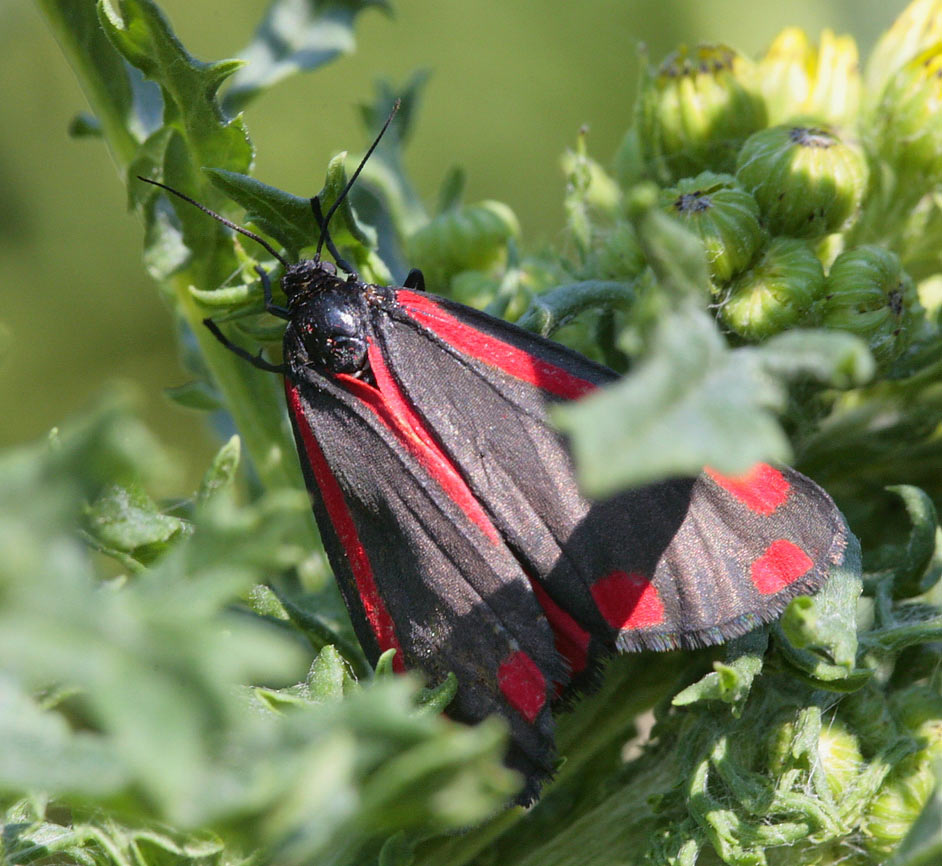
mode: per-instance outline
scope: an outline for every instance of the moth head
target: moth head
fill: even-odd
[[[289,307],[293,309],[310,295],[326,292],[344,285],[346,280],[338,275],[336,266],[331,262],[314,258],[304,260],[286,266],[280,283],[288,301]]]

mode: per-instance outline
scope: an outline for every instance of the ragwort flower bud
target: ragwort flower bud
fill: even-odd
[[[873,854],[881,856],[889,855],[906,835],[922,811],[935,786],[935,781],[930,759],[926,752],[919,752],[903,758],[891,772],[878,793],[869,804],[861,825],[867,849]]]
[[[720,315],[723,322],[736,333],[749,340],[758,340],[808,322],[814,303],[823,293],[825,286],[824,272],[819,260],[807,242],[789,238],[774,238],[756,265],[733,281],[721,306]]]
[[[662,182],[694,174],[708,168],[720,171],[731,171],[740,145],[751,133],[766,126],[765,100],[747,85],[751,63],[724,45],[701,45],[692,49],[682,46],[665,60],[656,74],[649,72],[642,84],[638,107],[639,134],[648,164]]]
[[[891,27],[881,36],[871,53],[866,68],[867,91],[877,100],[880,96],[888,81],[903,65],[917,54],[933,44],[942,41],[942,0],[914,0],[898,17]]]
[[[452,277],[448,293],[449,297],[471,307],[482,309],[493,300],[500,286],[500,281],[489,274],[473,270],[468,270],[458,273]]]
[[[820,117],[834,123],[846,123],[854,118],[859,104],[861,88],[856,42],[849,36],[837,36],[830,30],[822,31],[820,45],[817,50],[802,29],[791,27],[781,31],[758,64],[759,84],[768,106],[770,124],[780,124],[801,115]]]
[[[838,721],[833,721],[823,727],[819,735],[817,747],[817,756],[828,787],[835,801],[840,802],[842,798],[857,780],[864,763],[857,737]]]
[[[725,283],[748,266],[766,237],[759,223],[759,208],[754,198],[740,187],[733,176],[704,172],[696,177],[684,179],[662,193],[662,204],[666,212],[677,218],[689,229],[698,234],[703,243],[711,276],[717,283]]]
[[[769,124],[779,124],[805,112],[804,106],[811,89],[811,83],[816,59],[814,47],[803,29],[790,26],[778,34],[758,64],[758,75],[759,85],[767,105]]]
[[[823,126],[796,124],[776,126],[756,133],[746,141],[738,157],[736,175],[743,187],[755,196],[771,233],[800,237],[817,237],[839,230],[858,209],[865,190],[868,172],[865,160],[857,149],[842,141],[833,130]]]
[[[451,276],[466,270],[490,271],[499,268],[505,263],[508,241],[519,234],[519,223],[508,205],[495,201],[484,202],[444,211],[411,235],[407,242],[407,252],[411,263],[423,270],[430,288],[442,290],[449,283]]]
[[[919,742],[934,760],[942,759],[942,695],[925,685],[918,684],[893,694],[892,703],[894,713],[901,723]]]
[[[866,245],[841,253],[834,262],[828,275],[824,294],[816,307],[817,318],[824,327],[851,332],[866,340],[877,363],[885,365],[897,357],[908,343],[913,323],[913,313],[919,306],[914,282],[904,270],[896,254],[878,246]]]
[[[821,34],[817,57],[817,65],[805,113],[839,124],[848,124],[855,120],[861,100],[862,85],[859,67],[859,56],[856,43],[850,35],[838,36],[826,28]]]
[[[927,185],[934,186],[942,182],[942,41],[911,59],[889,81],[875,114],[873,133],[878,152],[895,171],[901,182],[919,188]]]

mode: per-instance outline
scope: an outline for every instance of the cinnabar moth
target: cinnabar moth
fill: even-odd
[[[791,598],[816,591],[842,558],[847,536],[841,515],[825,491],[792,469],[761,464],[736,479],[712,471],[629,490],[603,501],[589,501],[579,492],[566,442],[547,420],[547,405],[581,396],[616,379],[615,373],[562,346],[461,304],[424,293],[422,274],[413,270],[401,288],[364,284],[341,258],[327,231],[331,214],[355,180],[372,147],[325,218],[312,198],[321,233],[315,258],[290,264],[263,239],[164,185],[155,182],[260,244],[282,263],[287,308],[275,305],[267,275],[259,268],[268,311],[286,320],[283,365],[273,365],[231,343],[209,318],[204,322],[226,346],[259,368],[282,374],[301,465],[323,541],[360,642],[373,664],[384,650],[395,649],[394,669],[419,669],[434,683],[453,671],[459,687],[449,713],[471,723],[497,712],[509,722],[511,741],[507,762],[527,778],[521,802],[532,800],[554,765],[553,705],[588,682],[604,656],[616,651],[657,650],[718,644],[776,618]],[[338,266],[319,257],[325,242]]]

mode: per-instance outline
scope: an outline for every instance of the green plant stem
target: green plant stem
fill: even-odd
[[[562,327],[581,312],[592,307],[608,308],[629,306],[634,302],[636,294],[634,282],[591,280],[561,286],[535,298],[517,322],[519,326],[546,337]]]
[[[202,324],[205,314],[190,293],[190,283],[199,283],[196,267],[175,273],[161,294],[173,298],[176,312],[185,319],[195,335],[205,360],[255,464],[257,472],[265,487],[303,487],[285,419],[280,383],[276,377],[252,368],[223,347]],[[133,127],[134,118],[128,116],[131,104],[129,70],[101,29],[93,4],[77,4],[68,0],[40,0],[40,5],[96,116],[101,123],[102,132],[120,176],[125,179],[142,143]]]

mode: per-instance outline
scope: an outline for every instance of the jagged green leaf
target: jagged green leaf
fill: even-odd
[[[874,671],[856,666],[858,641],[856,625],[857,602],[862,590],[860,571],[860,545],[851,535],[843,563],[833,568],[826,584],[815,596],[802,596],[793,600],[774,629],[781,638],[778,649],[790,663],[826,688],[851,692],[865,683]]]
[[[704,465],[714,466],[721,472],[736,474],[763,460],[787,462],[791,447],[773,415],[784,403],[784,387],[766,372],[753,349],[728,350],[710,317],[687,302],[657,323],[649,355],[621,381],[574,404],[554,408],[553,418],[572,439],[574,456],[585,491],[598,496],[667,477],[698,474]]]
[[[911,524],[909,535],[904,544],[887,544],[873,551],[867,562],[867,580],[875,581],[889,578],[892,582],[894,597],[905,598],[920,595],[932,588],[942,575],[942,534],[935,506],[930,497],[918,487],[907,485],[896,485],[886,489],[901,500]]]
[[[295,260],[299,258],[300,250],[317,242],[319,233],[308,198],[301,198],[267,185],[247,175],[218,169],[208,168],[206,172],[212,182],[227,195],[246,209],[245,219],[282,244],[289,258]]]
[[[163,552],[174,539],[191,531],[190,525],[182,519],[162,512],[154,501],[140,488],[114,485],[105,490],[86,510],[85,520],[88,530],[104,545],[134,555],[137,560],[150,561]]]
[[[274,0],[259,23],[251,42],[238,54],[246,63],[233,78],[224,100],[225,109],[231,113],[239,110],[266,89],[293,75],[314,70],[355,49],[354,26],[356,16],[373,6],[387,11],[391,8],[386,0]]]
[[[758,350],[762,364],[773,374],[786,381],[806,377],[828,385],[840,388],[856,387],[864,384],[872,378],[875,368],[873,359],[864,342],[857,335],[836,331],[792,330],[774,336],[761,345]]]
[[[126,60],[159,85],[164,97],[163,123],[173,125],[186,140],[188,149],[196,158],[197,164],[238,171],[247,168],[254,156],[241,118],[231,120],[225,117],[216,100],[217,89],[243,64],[233,59],[204,64],[191,57],[173,33],[166,18],[157,6],[149,0],[116,0],[116,5],[108,0],[98,2],[100,25],[112,43],[124,56]]]

